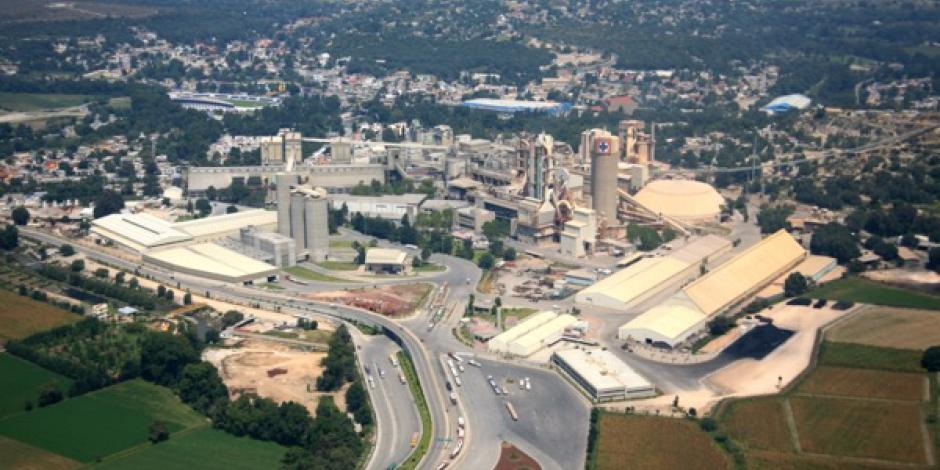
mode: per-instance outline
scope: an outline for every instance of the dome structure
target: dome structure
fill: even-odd
[[[701,223],[716,220],[721,212],[721,206],[725,204],[724,198],[711,186],[702,182],[691,180],[657,180],[649,183],[635,195],[635,199],[642,205],[656,213],[688,223]]]

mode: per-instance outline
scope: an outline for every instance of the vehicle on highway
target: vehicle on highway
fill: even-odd
[[[457,403],[457,396],[456,392],[451,392],[449,396],[452,403],[452,404],[456,405]]]
[[[372,376],[368,376],[368,381],[370,388],[374,389],[375,388],[375,384],[374,380]]]
[[[462,383],[460,378],[459,377],[455,377],[455,382],[457,386],[462,386]]]
[[[380,378],[384,378],[385,372],[383,368],[379,368],[379,372]]]
[[[531,381],[529,377],[526,377],[525,380],[525,389],[527,390],[531,390]]]
[[[403,373],[400,372],[399,375],[399,379],[401,384],[405,384],[406,383],[406,379]]]
[[[457,422],[459,427],[464,427],[465,425],[465,420],[463,416],[458,416]]]
[[[465,372],[465,368],[462,364],[458,364],[457,367],[457,368],[461,373]]]
[[[412,250],[416,250],[419,248],[415,245],[413,244],[406,244],[405,243],[404,248]]]
[[[393,367],[397,368],[398,366],[398,362],[396,357],[394,353],[391,353],[389,357],[391,363]]]
[[[412,448],[416,447],[418,442],[419,436],[419,432],[414,432],[411,437],[410,441],[410,445]]]
[[[518,416],[514,408],[510,402],[506,402],[506,407],[510,415],[514,421],[518,421]]]
[[[526,389],[525,388],[525,380],[524,378],[520,378],[518,381],[519,388],[522,390]]]
[[[469,364],[477,367],[482,368],[482,364],[477,361],[473,359],[471,359],[467,361]]]

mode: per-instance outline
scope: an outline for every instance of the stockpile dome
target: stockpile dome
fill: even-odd
[[[640,191],[636,194],[635,199],[642,205],[656,213],[688,223],[699,223],[717,219],[721,211],[721,207],[725,202],[723,197],[710,185],[695,180],[658,180],[649,183]]]

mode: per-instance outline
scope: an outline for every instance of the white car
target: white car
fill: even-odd
[[[525,380],[525,389],[527,390],[531,390],[531,381],[529,377],[526,377]]]

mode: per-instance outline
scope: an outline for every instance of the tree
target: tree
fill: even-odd
[[[154,444],[167,440],[169,436],[169,433],[167,428],[166,423],[160,420],[155,420],[150,423],[148,430],[148,437],[150,441]]]
[[[208,200],[204,198],[201,198],[196,201],[195,208],[199,213],[201,217],[205,217],[209,215],[212,210],[211,205]]]
[[[731,329],[735,324],[734,320],[728,317],[724,316],[719,316],[708,322],[709,333],[714,336],[719,336],[725,333]]]
[[[799,272],[793,272],[785,279],[784,290],[785,296],[789,297],[793,297],[801,295],[808,289],[808,283],[806,278]]]
[[[57,403],[63,399],[64,397],[63,393],[55,381],[50,381],[43,385],[37,401],[39,407],[43,407]]]
[[[15,225],[21,226],[25,226],[28,222],[30,217],[29,211],[23,206],[18,206],[11,211],[11,218]]]
[[[94,276],[99,278],[106,279],[109,277],[109,271],[105,268],[99,268],[94,271]]]
[[[85,268],[85,264],[83,260],[79,259],[77,260],[73,260],[70,265],[70,270],[77,273],[83,271]]]
[[[239,210],[237,206],[233,205],[229,205],[228,207],[227,205],[226,212],[228,214],[237,213]]]
[[[789,205],[773,206],[765,205],[761,207],[757,217],[758,224],[764,234],[777,232],[781,229],[790,229],[790,225],[787,219],[794,211],[794,207]]]
[[[512,261],[516,259],[517,255],[515,248],[511,247],[509,247],[504,250],[503,255],[503,259],[506,261]]]
[[[228,403],[228,392],[215,367],[208,362],[202,361],[194,364],[187,364],[183,369],[179,381],[176,386],[176,390],[183,401],[202,414],[211,415],[210,411]]]
[[[488,270],[493,267],[495,262],[494,257],[491,253],[487,252],[482,254],[479,259],[477,264],[480,268],[484,270]]]
[[[933,346],[925,350],[922,356],[921,362],[921,366],[929,372],[940,372],[940,346]]]
[[[184,305],[190,305],[192,302],[192,297],[191,293],[188,292],[184,295],[183,300]]]
[[[105,190],[96,198],[93,214],[96,219],[101,217],[120,212],[125,206],[124,200],[120,193],[115,192],[111,190]]]
[[[59,254],[64,257],[68,257],[73,256],[76,252],[73,246],[69,244],[64,244],[59,247]]]
[[[157,332],[147,332],[141,340],[140,365],[141,377],[160,385],[171,385],[177,383],[180,375],[186,365],[200,362],[199,354],[185,338]]]
[[[926,267],[935,271],[936,272],[940,273],[940,247],[934,247],[929,250],[928,255],[928,261]]]
[[[0,233],[0,249],[7,250],[7,251],[15,249],[18,245],[19,237],[17,228],[13,225],[6,225],[4,229]]]
[[[857,245],[855,237],[846,226],[835,222],[831,222],[816,229],[811,238],[810,245],[810,249],[813,254],[835,257],[839,263],[845,263],[860,256],[860,251]]]
[[[234,310],[229,310],[224,313],[221,318],[221,328],[224,329],[236,324],[240,322],[244,319],[244,314],[238,311]]]

